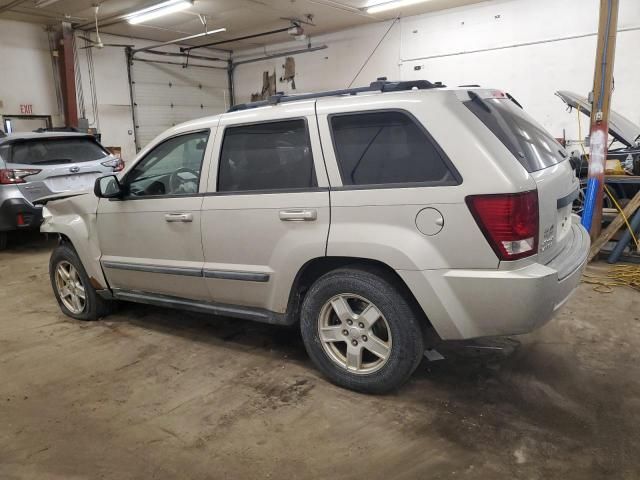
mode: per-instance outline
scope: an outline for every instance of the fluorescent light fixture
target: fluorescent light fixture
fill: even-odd
[[[366,13],[373,14],[382,12],[403,7],[410,6],[421,3],[423,3],[430,0],[394,0],[366,7]]]
[[[155,5],[140,10],[130,14],[127,19],[128,23],[133,24],[138,24],[189,8],[193,5],[193,0],[168,0]]]

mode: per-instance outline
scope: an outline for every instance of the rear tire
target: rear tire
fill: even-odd
[[[315,365],[334,383],[342,387],[365,393],[385,393],[398,388],[407,381],[420,363],[424,350],[424,339],[421,319],[413,308],[411,299],[400,285],[384,271],[375,269],[343,268],[326,274],[315,282],[305,296],[301,310],[301,333],[308,353]]]
[[[49,269],[51,284],[57,301],[63,313],[68,316],[80,320],[96,320],[110,314],[113,308],[113,302],[102,298],[91,284],[87,274],[75,250],[65,243],[55,248],[51,255]]]
[[[8,236],[7,232],[0,232],[0,251],[5,250],[7,246],[8,242]]]

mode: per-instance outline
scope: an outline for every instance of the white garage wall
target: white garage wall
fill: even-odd
[[[563,105],[552,93],[560,88],[586,93],[591,87],[595,53],[598,0],[500,0],[419,16],[403,18],[390,31],[387,37],[355,80],[354,85],[363,85],[381,75],[394,79],[428,78],[452,85],[472,83],[503,88],[509,91],[557,137],[566,128],[568,138],[577,138],[575,115],[566,115]],[[0,19],[0,56],[2,63],[0,74],[0,114],[19,114],[21,104],[33,104],[34,114],[51,115],[55,126],[64,123],[57,101],[47,35],[42,26]],[[125,57],[123,49],[107,48],[92,51],[98,115],[93,114],[86,51],[79,51],[79,62],[85,101],[85,110],[92,126],[99,127],[106,145],[122,147],[125,161],[135,156],[132,120]],[[298,93],[347,87],[392,22],[382,22],[313,38],[313,45],[327,44],[328,49],[296,56]],[[637,90],[640,67],[637,50],[640,40],[640,3],[636,0],[621,0],[613,107],[640,124],[640,95]],[[281,77],[284,58],[237,66],[235,73],[236,101],[248,101],[252,92],[260,91],[263,71],[267,70]],[[293,42],[254,51],[235,52],[238,60],[290,49],[301,49],[305,43]],[[102,41],[134,44],[138,47],[149,45],[148,41],[105,35]],[[278,83],[278,89],[288,91],[289,84]]]
[[[0,115],[20,114],[20,104],[33,104],[33,115],[51,115],[54,127],[64,125],[63,113],[59,107],[54,84],[54,73],[47,34],[42,25],[0,19],[0,103]],[[97,111],[97,116],[93,110],[88,58],[85,50],[78,50],[77,74],[81,77],[84,96],[84,110],[91,127],[99,128],[104,146],[120,146],[126,162],[136,156],[125,53],[123,48],[92,49]],[[130,44],[140,48],[154,43],[143,40],[106,35],[102,38],[104,42]],[[161,59],[180,63],[181,59],[157,57]],[[178,47],[166,47],[165,51],[179,52]],[[220,71],[211,70],[211,76],[220,77]],[[196,69],[185,69],[184,74],[188,76]],[[192,60],[191,65],[211,63]],[[210,56],[216,56],[215,51],[201,53]],[[82,116],[82,105],[78,104],[78,113]],[[84,45],[84,41],[78,40],[78,48]],[[141,58],[157,58],[142,55]],[[226,70],[222,73],[226,80]],[[207,111],[202,114],[212,113]]]
[[[54,125],[59,125],[62,121],[61,113],[59,109],[55,91],[52,61],[49,51],[48,38],[43,26],[5,20],[0,20],[0,103],[0,115],[11,115],[20,114],[20,104],[33,104],[33,115],[51,115]]]
[[[122,156],[125,161],[133,159],[136,153],[134,137],[134,130],[132,118],[125,52],[123,48],[116,48],[92,49],[92,56],[93,80],[89,74],[89,60],[86,50],[79,48],[85,45],[82,40],[76,39],[78,50],[78,62],[76,66],[76,76],[80,75],[84,100],[84,113],[89,121],[89,126],[98,129],[102,135],[101,140],[105,146],[122,148]],[[106,35],[102,42],[126,43],[133,43],[121,38],[111,38]],[[94,110],[91,96],[92,86],[92,80],[97,104],[97,116]],[[78,116],[83,116],[83,104],[78,101]]]
[[[423,78],[451,85],[476,84],[508,90],[541,122],[556,136],[561,136],[564,128],[569,139],[577,138],[576,116],[567,114],[561,101],[554,96],[555,90],[566,89],[585,94],[591,89],[594,66],[599,1],[594,0],[500,0],[419,16],[403,18],[394,27],[353,85],[364,85],[381,75],[400,80]],[[328,49],[295,56],[297,93],[347,87],[391,22],[387,22],[313,38],[313,46],[327,44]],[[637,50],[640,43],[640,3],[636,0],[621,0],[615,74],[616,86],[612,107],[640,124],[640,95],[637,89],[640,67]],[[248,101],[252,92],[260,91],[263,71],[276,71],[276,76],[281,77],[283,58],[238,66],[235,73],[236,101]],[[237,56],[249,58],[294,48],[302,48],[302,44],[293,42],[254,51],[237,52]],[[278,90],[291,91],[288,84],[278,83]]]
[[[122,155],[125,162],[134,159],[136,150],[125,52],[123,48],[106,47],[102,49],[92,49],[92,60],[94,86],[98,115],[94,114],[91,96],[91,76],[89,72],[90,60],[85,49],[78,49],[78,60],[84,98],[84,107],[91,127],[97,127],[102,134],[102,143],[106,146],[118,146],[122,148]],[[207,84],[206,77],[212,77],[212,83],[221,84],[220,76],[226,86],[227,70],[200,69],[194,65],[212,65],[212,62],[192,60],[188,63],[195,68],[183,69],[179,66],[145,64],[141,62],[135,62],[132,72],[134,78],[141,82],[136,99],[147,102],[147,107],[160,97],[150,98],[148,88],[142,89],[144,82],[149,83],[149,72],[155,71],[160,79],[165,77],[161,73],[171,70],[175,72],[175,77],[183,76],[187,79],[193,77],[202,78],[200,83]],[[139,129],[139,141],[141,148],[157,134],[176,123],[193,118],[193,115],[181,116],[176,110],[175,115],[164,115],[151,124],[148,117],[138,119]],[[155,42],[132,38],[101,34],[103,43],[131,44],[138,48],[149,46]],[[142,53],[137,58],[181,63],[182,59],[175,57],[161,57]],[[202,109],[201,116],[224,111],[225,105],[215,110]],[[160,51],[179,52],[179,46],[167,46]],[[201,55],[212,57],[219,56],[219,52],[205,51]],[[84,41],[77,39],[78,47],[84,46]],[[143,112],[136,112],[139,116],[150,110],[145,108]],[[207,103],[198,97],[197,103]],[[177,77],[173,83],[181,83]],[[166,112],[166,110],[157,110],[157,112]]]

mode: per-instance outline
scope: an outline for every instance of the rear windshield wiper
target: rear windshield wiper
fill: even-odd
[[[471,100],[472,101],[476,103],[487,112],[491,114],[491,110],[490,108],[482,98],[476,93],[472,91],[467,92]]]
[[[515,104],[521,109],[523,109],[523,107],[511,94],[507,93],[506,94],[507,98],[510,100]]]

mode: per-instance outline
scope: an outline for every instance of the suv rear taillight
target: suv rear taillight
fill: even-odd
[[[539,233],[539,224],[538,199],[537,190],[514,194],[478,195],[466,197],[466,202],[479,227],[500,260],[515,260],[532,255],[537,252]]]
[[[39,173],[42,170],[36,169],[0,169],[0,184],[17,184],[26,183],[25,177]]]
[[[119,172],[123,170],[125,166],[125,165],[124,161],[120,158],[116,158],[100,163],[104,166],[113,168],[114,173],[115,172]]]

